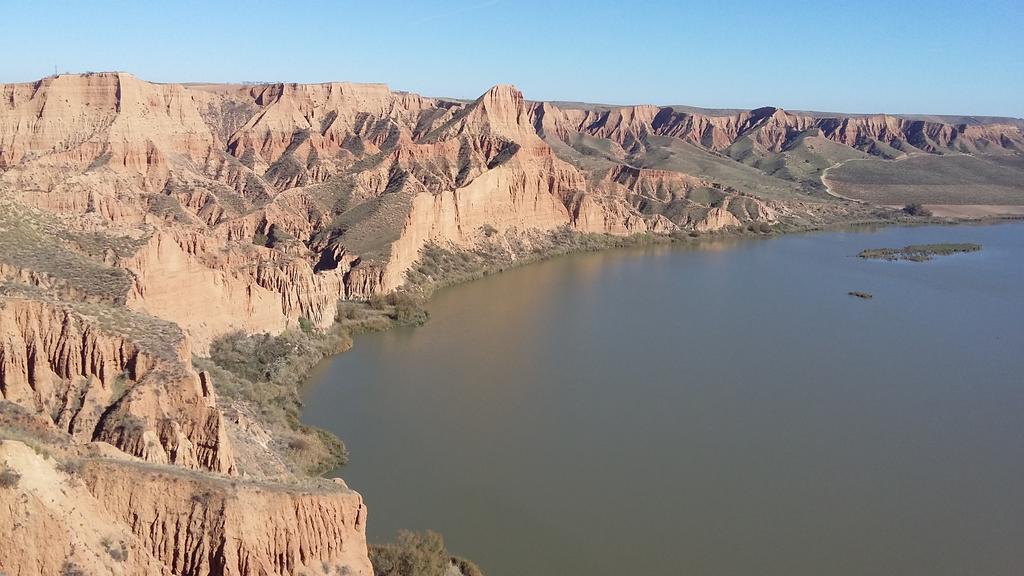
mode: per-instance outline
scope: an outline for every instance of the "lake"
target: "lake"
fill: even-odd
[[[831,232],[619,250],[558,258],[439,291],[429,303],[429,324],[357,337],[353,350],[322,363],[304,394],[304,421],[337,432],[351,450],[351,463],[338,472],[367,502],[370,541],[388,541],[401,528],[442,532],[451,551],[476,561],[488,576],[713,575],[1024,575],[1024,223],[983,226],[920,227]],[[861,249],[933,242],[983,243],[984,250],[921,263],[872,261],[854,257]],[[849,297],[849,290],[873,293],[871,300]]]

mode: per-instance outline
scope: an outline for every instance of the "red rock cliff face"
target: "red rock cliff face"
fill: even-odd
[[[152,84],[123,73],[54,76],[34,83],[0,86],[0,190],[5,200],[48,215],[71,233],[134,238],[134,248],[89,255],[130,274],[132,285],[124,296],[130,309],[178,323],[188,333],[197,353],[205,354],[212,339],[233,330],[280,332],[304,318],[323,328],[332,321],[338,298],[363,298],[398,288],[426,242],[472,248],[481,230],[544,232],[566,227],[582,232],[625,234],[719,229],[814,212],[813,201],[793,195],[755,198],[744,189],[750,178],[720,182],[713,171],[689,175],[670,162],[673,153],[704,154],[694,165],[724,162],[736,147],[750,146],[761,154],[783,151],[807,134],[868,152],[884,145],[894,153],[1024,149],[1019,125],[955,125],[886,116],[822,117],[765,108],[722,116],[651,106],[573,108],[527,101],[514,86],[497,85],[472,102],[457,102],[389,91],[386,86],[337,83],[311,85],[193,86]],[[60,274],[0,260],[0,276],[40,286],[61,286]]]
[[[735,184],[671,169],[652,170],[641,157],[660,145],[652,137],[693,146],[718,158],[747,140],[763,153],[784,151],[802,136],[811,134],[868,152],[882,145],[907,153],[1024,149],[1019,125],[955,125],[885,116],[819,117],[767,108],[718,116],[652,106],[570,108],[526,101],[516,87],[499,84],[468,104],[393,92],[383,85],[333,83],[312,85],[192,86],[151,84],[122,73],[59,76],[0,88],[0,185],[14,201],[52,214],[82,216],[67,225],[95,231],[131,228],[152,238],[134,254],[115,257],[113,264],[129,271],[136,280],[128,300],[131,308],[182,324],[202,354],[214,337],[232,330],[277,332],[306,318],[323,327],[332,320],[337,298],[360,298],[398,288],[425,242],[471,247],[480,228],[546,231],[565,226],[584,232],[626,234],[735,226],[804,210],[784,210],[765,197],[757,209],[727,210],[735,219],[707,216],[728,197],[746,192]],[[589,139],[599,156],[579,157],[580,139]],[[17,269],[17,275],[40,279],[36,271]],[[183,283],[192,287],[184,293],[173,288]]]
[[[232,575],[245,576],[349,573],[360,576],[372,576],[372,570],[367,559],[365,535],[366,510],[359,495],[342,486],[306,493],[247,484],[205,483],[177,475],[158,475],[122,465],[96,465],[84,473],[85,487],[107,511],[127,526],[140,544],[174,573],[183,576]]]
[[[8,471],[18,475],[17,483],[0,490],[0,571],[10,576],[63,576],[67,574],[100,574],[116,576],[172,576],[173,572],[138,542],[127,528],[91,495],[80,480],[60,470],[55,460],[21,442],[0,439],[0,464]]]
[[[179,347],[175,350],[147,350],[144,345],[90,322],[79,312],[56,303],[18,298],[6,298],[0,301],[0,388],[4,399],[49,417],[55,425],[83,443],[100,439],[144,460],[233,474],[234,459],[212,391],[190,367],[188,344],[179,332]],[[152,323],[153,327],[174,331],[173,327]]]
[[[231,329],[280,331],[304,316],[322,325],[331,319],[335,297],[356,297],[397,288],[424,241],[468,243],[476,226],[546,230],[566,225],[582,231],[624,234],[692,227],[712,205],[675,198],[667,211],[631,196],[637,192],[598,175],[607,170],[625,170],[627,163],[592,169],[565,161],[544,138],[567,142],[581,135],[613,142],[623,158],[650,145],[648,136],[669,138],[719,152],[748,137],[765,150],[782,150],[799,135],[813,131],[834,142],[868,150],[873,142],[922,151],[1020,147],[1020,127],[951,125],[890,117],[818,118],[767,108],[725,116],[708,116],[649,106],[565,110],[551,103],[531,104],[511,85],[496,86],[469,104],[391,92],[386,86],[337,83],[313,85],[205,86],[155,85],[122,73],[51,77],[35,83],[2,86],[0,110],[0,179],[22,203],[54,213],[81,213],[96,225],[157,227],[162,232],[138,255],[119,262],[138,278],[131,306],[184,325],[202,353],[210,339]],[[290,235],[289,261],[240,247],[272,232]],[[179,306],[161,287],[187,280],[204,296]],[[188,235],[220,240],[193,251],[181,239]]]
[[[165,184],[170,171],[169,157],[182,155],[191,160],[201,160],[219,143],[199,113],[206,100],[204,93],[190,91],[179,85],[159,85],[147,83],[122,72],[79,76],[66,75],[48,78],[32,84],[4,85],[0,94],[0,167],[11,167],[34,159],[54,169],[82,170],[102,156],[113,170],[133,176],[136,184],[147,190],[157,190]]]
[[[0,489],[0,570],[7,574],[60,575],[74,569],[100,574],[164,574],[177,576],[337,574],[371,575],[365,539],[366,510],[361,497],[338,481],[303,487],[238,480],[231,446],[209,375],[192,370],[187,339],[174,325],[106,305],[58,303],[30,291],[19,293],[8,287],[0,300],[0,389],[3,401],[15,403],[38,420],[68,434],[69,443],[51,448],[75,463],[82,450],[115,459],[89,458],[75,468],[63,468],[43,451],[7,440],[0,440],[0,466],[16,474],[16,485]]]
[[[990,149],[1021,150],[1024,146],[1024,138],[1020,126],[1011,124],[972,125],[922,121],[884,115],[849,117],[820,117],[797,114],[771,107],[722,116],[711,116],[677,111],[669,107],[636,106],[603,110],[577,110],[563,111],[547,103],[533,105],[531,116],[535,125],[545,133],[566,141],[577,133],[612,140],[628,151],[636,151],[646,135],[667,136],[714,150],[725,150],[747,135],[769,150],[780,151],[798,135],[814,131],[828,139],[854,148],[867,149],[875,141],[887,144],[900,150],[930,153],[945,151],[969,152]]]
[[[62,470],[55,460],[18,441],[0,440],[0,465],[19,475],[17,484],[0,489],[0,571],[16,576],[59,576],[70,573],[125,575],[210,576],[337,575],[371,576],[372,569],[367,558],[365,535],[366,509],[360,496],[339,483],[305,491],[236,480],[231,481],[188,474],[163,466],[115,460],[93,460],[72,474]]]
[[[612,234],[706,232],[756,224],[821,222],[852,208],[774,167],[788,151],[810,137],[855,156],[998,152],[1007,156],[1024,150],[1020,124],[952,124],[887,116],[823,117],[768,108],[718,115],[654,106],[568,106],[530,102],[512,85],[496,85],[472,102],[427,98],[370,84],[177,85],[148,83],[123,72],[56,76],[32,83],[0,85],[0,391],[3,397],[65,434],[72,445],[111,446],[143,463],[94,469],[83,492],[48,464],[14,449],[9,458],[41,483],[62,482],[64,496],[33,489],[1,502],[18,520],[0,515],[0,526],[31,526],[34,539],[52,536],[62,550],[102,551],[103,536],[82,540],[60,523],[82,519],[63,512],[70,493],[88,502],[94,522],[113,522],[139,562],[119,569],[104,561],[94,566],[98,572],[198,574],[313,574],[338,568],[367,575],[363,502],[348,490],[299,493],[246,484],[224,485],[210,476],[235,474],[237,468],[211,378],[192,369],[191,354],[206,355],[213,340],[231,331],[277,333],[306,322],[324,329],[332,323],[339,299],[364,298],[398,289],[428,243],[473,250],[486,237],[501,241],[573,231]],[[56,557],[35,546],[27,573],[54,573]],[[195,476],[161,477],[164,465],[196,471]],[[28,547],[29,539],[0,532],[0,543]],[[12,572],[2,548],[0,569]]]

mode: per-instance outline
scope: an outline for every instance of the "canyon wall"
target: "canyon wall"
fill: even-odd
[[[72,306],[10,294],[0,300],[0,388],[3,399],[50,418],[52,424],[79,442],[105,441],[125,452],[151,462],[174,464],[188,468],[233,474],[235,464],[211,386],[191,369],[188,341],[175,326],[133,317],[99,307],[77,311]],[[122,316],[109,322],[125,322],[120,330],[114,325],[106,328],[86,317],[89,312]],[[132,331],[167,332],[167,339],[154,342],[152,333],[132,339]]]
[[[402,288],[425,248],[436,245],[458,252],[478,249],[540,250],[561,238],[590,234],[698,236],[728,230],[770,231],[775,226],[809,226],[877,218],[888,209],[835,198],[821,180],[826,169],[848,160],[987,155],[1008,171],[1024,150],[1020,123],[954,124],[887,116],[832,117],[767,108],[727,114],[708,114],[671,107],[575,105],[527,101],[513,85],[496,85],[471,102],[393,92],[384,85],[328,84],[189,85],[149,83],[122,72],[55,76],[29,83],[0,85],[0,423],[26,423],[60,455],[60,463],[8,438],[0,444],[0,459],[21,480],[0,491],[0,570],[10,574],[58,574],[74,566],[109,574],[370,574],[365,541],[366,510],[359,495],[340,485],[284,485],[243,478],[227,429],[242,420],[227,422],[212,376],[192,366],[220,336],[330,327],[340,300],[369,298]],[[271,442],[268,432],[251,423],[252,434]]]
[[[561,109],[549,103],[539,103],[531,109],[531,120],[540,132],[566,141],[578,133],[610,140],[627,150],[639,148],[647,135],[665,136],[717,151],[724,151],[745,137],[752,137],[757,144],[768,150],[781,151],[798,137],[812,131],[831,141],[855,148],[868,150],[876,143],[882,143],[907,153],[974,152],[996,149],[1019,151],[1024,143],[1020,123],[956,124],[910,119],[882,114],[845,117],[801,113],[770,107],[718,116],[676,110],[672,107],[638,106],[610,108]]]
[[[60,76],[0,87],[0,184],[6,197],[64,221],[60,224],[94,234],[144,235],[133,253],[102,255],[106,264],[129,272],[134,284],[123,296],[130,308],[181,324],[202,355],[213,338],[232,330],[279,332],[304,318],[323,328],[331,323],[338,298],[363,298],[398,288],[426,242],[473,247],[480,229],[552,231],[564,227],[587,233],[629,234],[710,231],[785,218],[809,209],[833,210],[818,198],[768,194],[718,171],[690,173],[650,156],[666,145],[665,159],[688,146],[708,156],[696,166],[752,146],[758,155],[779,154],[807,135],[869,153],[932,153],[989,150],[1020,151],[1024,138],[1017,124],[954,125],[885,116],[841,117],[811,116],[768,107],[719,117],[655,106],[577,108],[526,101],[514,86],[498,85],[470,103],[392,92],[386,86],[350,84],[181,85],[148,83],[123,72]],[[788,182],[780,190],[798,189]]]
[[[44,576],[68,574],[157,575],[197,576],[334,575],[372,576],[365,541],[366,509],[360,496],[339,482],[307,491],[243,481],[212,480],[141,463],[114,459],[93,459],[71,468],[21,442],[0,440],[0,463],[8,473],[17,475],[14,485],[0,488],[0,570],[11,576]]]

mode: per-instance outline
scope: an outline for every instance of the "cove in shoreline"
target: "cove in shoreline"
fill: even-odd
[[[1023,569],[1018,554],[1024,463],[1006,456],[1024,451],[1019,417],[1024,401],[1020,386],[1021,294],[1024,225],[923,227],[785,235],[768,242],[725,241],[616,250],[560,258],[438,291],[428,303],[432,316],[427,326],[359,336],[355,348],[320,365],[305,392],[304,422],[330,429],[348,442],[353,461],[338,472],[367,499],[371,540],[389,540],[396,529],[437,529],[454,552],[475,560],[488,575],[657,573],[961,573],[1014,574]],[[867,241],[883,245],[978,241],[986,250],[922,266],[884,267],[853,257]],[[879,297],[863,307],[846,294],[852,285]]]

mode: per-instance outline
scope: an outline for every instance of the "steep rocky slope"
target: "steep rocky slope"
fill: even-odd
[[[61,574],[119,574],[195,576],[213,574],[244,576],[288,574],[371,576],[372,570],[367,559],[365,535],[366,509],[360,496],[339,482],[309,492],[245,481],[218,480],[122,459],[91,458],[70,466],[19,441],[0,441],[0,465],[11,480],[0,489],[0,570],[13,576]]]
[[[213,376],[193,367],[193,356],[207,356],[214,341],[230,333],[279,333],[288,329],[325,330],[334,324],[339,301],[380,295],[428,277],[427,254],[512,263],[603,235],[697,235],[733,229],[759,231],[884,218],[893,214],[884,184],[872,188],[871,205],[844,200],[830,188],[857,197],[859,177],[904,160],[926,172],[936,161],[971,174],[964,181],[990,188],[994,200],[1021,194],[1024,141],[1020,123],[956,123],[886,116],[826,117],[767,108],[717,115],[670,107],[608,107],[529,102],[514,86],[496,85],[471,103],[390,91],[385,85],[330,84],[190,85],[148,83],[123,72],[58,76],[0,87],[0,427],[5,437],[43,437],[63,462],[83,462],[75,473],[9,439],[0,446],[4,465],[21,480],[0,494],[0,570],[15,574],[58,574],[67,562],[112,574],[366,574],[365,509],[358,495],[341,486],[262,485],[244,471],[269,470],[260,481],[286,481],[285,466],[245,461],[271,458],[272,430],[261,425],[257,414],[219,399]]]
[[[882,145],[904,152],[920,151],[928,153],[955,152],[963,153],[1004,150],[1019,151],[1024,141],[1019,124],[1010,122],[978,125],[972,124],[956,125],[884,115],[841,117],[814,116],[768,107],[721,116],[709,116],[698,113],[678,111],[672,107],[637,106],[607,109],[562,109],[542,102],[534,107],[532,113],[533,122],[545,133],[564,139],[581,133],[614,141],[625,151],[635,151],[642,146],[646,135],[668,136],[716,151],[725,151],[744,138],[750,138],[767,151],[781,151],[803,134],[813,130],[825,139],[869,152]]]
[[[73,305],[52,301],[44,294],[7,286],[0,301],[0,386],[5,400],[49,417],[52,424],[79,442],[105,441],[128,453],[151,462],[176,464],[188,468],[233,473],[234,463],[209,379],[191,370],[188,341],[176,326],[150,318],[139,317],[126,310],[100,305]]]
[[[338,298],[360,298],[399,287],[422,247],[429,242],[474,246],[483,230],[544,232],[560,228],[607,234],[664,233],[813,218],[816,213],[835,213],[835,203],[824,191],[820,171],[806,165],[915,154],[988,153],[1016,156],[1024,142],[1019,125],[953,125],[885,116],[824,118],[765,108],[723,117],[649,106],[574,109],[526,101],[514,86],[496,86],[474,101],[465,103],[392,92],[382,85],[329,84],[205,85],[155,85],[123,73],[58,76],[0,88],[0,183],[4,198],[52,219],[65,236],[90,234],[131,247],[86,254],[130,285],[109,297],[124,300],[129,308],[181,324],[202,353],[212,338],[229,330],[280,331],[303,317],[325,328]],[[16,274],[60,279],[48,271],[5,263]],[[67,248],[82,253],[73,240]]]

